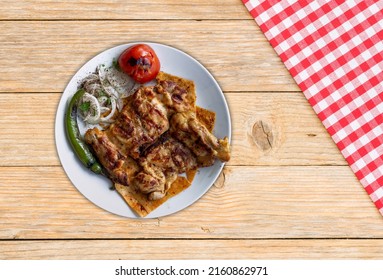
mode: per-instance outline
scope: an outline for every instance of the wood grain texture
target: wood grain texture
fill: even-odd
[[[288,166],[282,167],[238,167],[233,166],[225,168],[222,176],[208,192],[193,205],[173,215],[156,219],[132,219],[120,217],[102,210],[90,202],[79,193],[67,178],[61,167],[0,167],[0,219],[2,223],[0,230],[0,239],[115,238],[272,238],[383,238],[383,224],[378,222],[381,217],[369,198],[347,166],[297,167]]]
[[[51,0],[33,0],[11,1],[1,0],[0,11],[0,19],[36,19],[40,20],[55,19],[93,19],[102,20],[111,19],[115,20],[128,19],[169,19],[173,20],[196,19],[251,19],[245,7],[240,0],[193,0],[185,1],[169,0],[165,1],[161,0],[141,1],[127,0],[106,0],[102,1],[86,0],[61,0],[57,1]]]
[[[281,61],[240,0],[196,0],[184,1],[168,0],[134,1],[112,0],[99,1],[91,0],[21,0],[11,1],[0,0],[0,61],[0,122],[2,130],[0,143],[0,259],[289,259],[383,259],[383,229],[382,218],[346,163],[328,134]],[[229,104],[232,123],[232,158],[212,188],[196,203],[173,215],[156,219],[130,219],[111,214],[88,201],[70,182],[60,164],[56,151],[54,135],[56,110],[63,90],[76,71],[87,61],[102,51],[120,44],[136,41],[159,42],[179,48],[200,61],[215,77],[223,90]]]
[[[124,259],[129,260],[144,259],[160,259],[164,260],[175,259],[215,259],[219,260],[240,259],[265,259],[269,260],[302,259],[378,259],[383,259],[383,240],[316,240],[311,240],[82,240],[28,241],[0,241],[0,259],[62,259],[71,260],[92,259],[113,260]]]
[[[62,92],[69,81],[76,72],[84,63],[97,54],[109,48],[125,43],[139,41],[147,41],[163,43],[176,47],[191,55],[205,65],[216,78],[224,91],[300,91],[280,60],[254,22],[241,20],[231,21],[167,21],[158,20],[154,21],[57,21],[0,21],[0,37],[2,41],[0,56],[2,63],[0,70],[0,92]]]
[[[226,92],[225,95],[230,108],[232,123],[232,157],[228,165],[346,165],[345,161],[305,98],[300,92]],[[59,165],[60,163],[57,155],[54,137],[56,110],[62,94],[56,93],[2,93],[0,97],[0,118],[4,135],[0,138],[0,166],[46,166]],[[265,141],[268,136],[271,140],[270,147],[260,146],[261,141]],[[262,128],[256,126],[260,123],[270,131],[267,137]]]

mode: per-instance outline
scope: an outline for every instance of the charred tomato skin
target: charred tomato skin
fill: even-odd
[[[137,82],[142,84],[150,81],[154,79],[157,75],[160,69],[160,62],[155,52],[149,45],[145,44],[136,44],[126,49],[120,56],[118,60],[118,63],[121,70],[133,78]]]

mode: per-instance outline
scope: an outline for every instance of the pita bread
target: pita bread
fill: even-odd
[[[196,106],[196,116],[199,122],[203,124],[210,132],[212,132],[215,124],[216,115],[215,112],[213,112],[198,106]]]
[[[131,208],[141,217],[144,217],[150,213],[172,197],[178,194],[189,187],[191,184],[187,178],[179,176],[169,189],[165,197],[157,200],[148,200],[147,195],[137,191],[130,187],[118,184],[114,184],[117,191]]]

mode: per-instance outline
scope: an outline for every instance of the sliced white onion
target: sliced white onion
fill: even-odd
[[[95,73],[89,75],[82,80],[82,87],[86,92],[81,102],[90,102],[90,107],[88,112],[80,112],[80,114],[87,125],[91,124],[108,123],[113,122],[113,117],[115,114],[116,110],[121,111],[124,104],[122,99],[134,93],[140,86],[140,84],[136,83],[132,78],[112,67],[107,67],[104,65],[99,65],[97,68]],[[109,112],[106,116],[102,117],[104,113]]]
[[[112,86],[108,86],[102,85],[102,86],[104,90],[107,94],[108,96],[116,98],[119,98],[119,94],[118,93]]]
[[[121,95],[120,94],[120,98],[125,98],[131,95],[136,92],[136,91],[141,85],[139,83],[135,83],[132,88],[128,91],[127,91]]]
[[[100,106],[104,106],[105,102],[106,104],[109,98],[106,96],[101,96],[97,98],[98,102],[99,100]]]
[[[114,96],[115,98],[119,98],[119,94],[113,87],[110,83],[107,78],[107,74],[108,72],[105,66],[103,65],[99,65],[97,68],[97,73],[98,73],[102,88],[104,89],[105,93],[109,96]]]
[[[133,93],[131,92],[134,90],[135,86],[140,84],[137,83],[130,77],[126,74],[117,70],[118,69],[112,68],[110,68],[106,70],[106,77],[110,85],[118,92],[120,98],[121,97],[123,96],[126,97]]]
[[[106,112],[112,110],[108,107],[101,106],[100,108],[101,114],[105,113]]]
[[[90,84],[94,83],[99,82],[99,76],[96,74],[89,74],[89,75],[85,77],[82,81],[82,84]]]
[[[103,117],[100,118],[100,121],[103,122],[109,122],[110,120],[114,115],[116,111],[116,103],[115,99],[111,98],[111,105],[112,107],[109,114],[107,116]]]
[[[84,85],[84,87],[85,91],[93,95],[98,96],[99,94],[102,90],[101,85],[98,83],[91,83],[93,84],[88,84]]]
[[[120,112],[122,110],[123,106],[124,106],[123,101],[120,97],[118,100],[117,98],[117,108]]]
[[[90,102],[90,108],[87,114],[84,116],[83,121],[88,123],[91,124],[97,124],[100,120],[101,112],[100,105],[96,97],[86,92],[83,97],[82,100],[83,104],[85,102]]]

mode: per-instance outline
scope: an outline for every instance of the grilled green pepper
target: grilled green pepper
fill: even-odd
[[[79,100],[81,99],[85,92],[83,89],[79,89],[74,95],[70,101],[66,112],[65,121],[65,125],[68,139],[75,153],[83,164],[92,171],[97,174],[104,174],[102,166],[100,164],[94,156],[85,142],[81,139],[77,121],[77,109]]]

